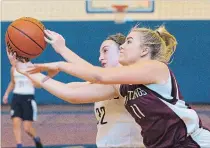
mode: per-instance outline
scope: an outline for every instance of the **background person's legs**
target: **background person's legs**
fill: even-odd
[[[13,131],[17,145],[18,148],[21,148],[22,147],[21,134],[21,125],[22,119],[18,117],[14,117],[13,119],[12,117],[13,125]]]
[[[43,147],[41,142],[40,137],[36,136],[36,132],[32,125],[33,122],[31,121],[25,120],[23,123],[24,130],[34,141],[37,148],[42,148]]]
[[[32,121],[27,121],[27,120],[23,122],[24,131],[30,136],[33,138],[36,137],[36,132],[34,128],[32,126]]]

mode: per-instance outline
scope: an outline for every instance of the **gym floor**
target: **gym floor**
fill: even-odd
[[[95,143],[95,139],[97,130],[96,125],[96,121],[93,110],[93,105],[39,105],[38,108],[38,121],[34,123],[34,127],[35,127],[39,136],[40,136],[45,148],[94,148],[96,147]],[[13,134],[12,127],[12,122],[10,118],[10,108],[7,104],[7,106],[1,106],[1,148],[12,148],[16,146],[15,141]],[[202,120],[203,125],[210,128],[210,105],[193,105],[192,107],[197,111]],[[22,139],[24,147],[29,148],[34,148],[34,144],[31,138],[23,132]]]

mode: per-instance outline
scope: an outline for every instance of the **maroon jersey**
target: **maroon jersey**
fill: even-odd
[[[137,123],[141,126],[142,130],[141,135],[142,133],[144,143],[146,147],[153,148],[170,148],[174,147],[181,148],[183,147],[196,148],[200,146],[195,142],[192,139],[189,135],[191,133],[200,126],[199,123],[199,119],[195,111],[189,108],[182,99],[179,89],[174,76],[171,72],[169,77],[168,83],[165,87],[170,87],[169,91],[165,91],[164,86],[163,88],[162,84],[159,89],[159,84],[151,84],[154,86],[146,85],[124,85],[124,84],[120,86],[120,94],[126,98],[125,106],[128,111],[133,117]],[[164,97],[167,95],[171,97],[168,98]],[[162,93],[162,90],[166,92]]]

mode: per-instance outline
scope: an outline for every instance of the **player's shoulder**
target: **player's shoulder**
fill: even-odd
[[[115,97],[123,98],[122,93],[121,95],[121,90],[120,90],[122,85],[124,84],[115,84],[114,86],[113,84],[114,90],[115,88],[116,94],[117,96]]]

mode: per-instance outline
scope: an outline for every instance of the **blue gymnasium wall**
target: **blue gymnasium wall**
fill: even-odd
[[[170,32],[175,35],[178,41],[178,45],[174,60],[170,67],[174,72],[178,81],[183,95],[186,101],[190,103],[210,103],[210,33],[210,21],[144,21],[141,25],[153,28],[164,23]],[[120,32],[127,34],[128,30],[138,22],[131,22],[124,24],[120,25],[116,25],[112,22],[94,22],[59,22],[53,22],[43,22],[47,28],[54,30],[58,32],[63,35],[67,42],[67,46],[74,50],[78,54],[93,64],[98,65],[98,61],[99,49],[100,45],[104,38],[113,33]],[[2,26],[2,30],[1,34],[2,38],[1,51],[2,49],[1,56],[1,68],[1,85],[2,97],[6,89],[10,79],[10,65],[6,55],[5,49],[4,36],[6,29],[10,22],[1,22]],[[65,103],[65,102],[55,97],[42,89],[36,89],[36,99],[39,104],[61,104]],[[33,61],[36,62],[46,62],[62,60],[62,58],[54,52],[54,51],[49,45],[42,55]],[[78,79],[70,76],[62,73],[54,78],[66,83],[72,81],[81,81]],[[11,94],[10,97],[11,100]]]

